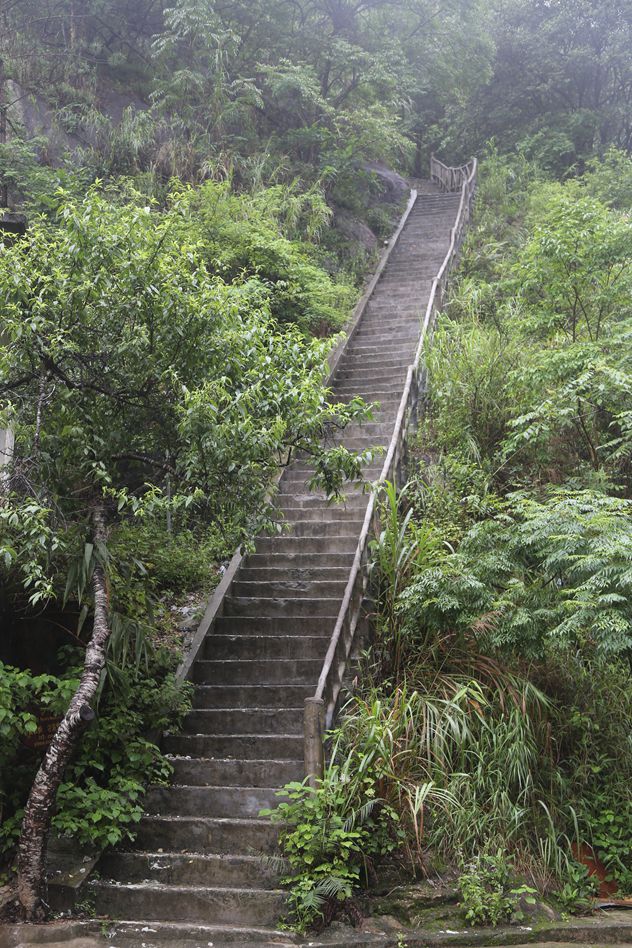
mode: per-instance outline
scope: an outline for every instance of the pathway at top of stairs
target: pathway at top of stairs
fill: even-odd
[[[275,945],[292,943],[291,936],[274,931],[284,909],[285,895],[279,890],[275,873],[260,855],[274,853],[278,830],[258,812],[276,802],[275,790],[289,781],[303,779],[303,700],[314,692],[350,571],[369,496],[359,488],[351,488],[343,505],[327,505],[323,496],[308,492],[309,465],[298,461],[283,473],[277,504],[292,528],[285,534],[260,538],[239,572],[221,616],[210,631],[194,667],[195,697],[183,734],[163,739],[174,766],[173,786],[152,790],[134,849],[114,851],[101,862],[101,880],[95,883],[97,913],[118,920],[109,939],[112,946],[195,945]],[[386,447],[390,441],[408,367],[414,356],[432,282],[446,254],[461,196],[426,189],[418,198],[351,341],[338,365],[332,387],[336,401],[359,395],[379,405],[371,422],[347,428],[339,439],[350,448]],[[384,456],[377,456],[364,471],[369,481],[379,476]]]

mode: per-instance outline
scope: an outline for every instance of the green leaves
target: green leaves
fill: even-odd
[[[305,932],[324,918],[324,913],[335,914],[334,903],[344,903],[351,899],[360,883],[366,876],[366,865],[373,859],[394,849],[396,834],[391,830],[396,819],[394,811],[376,796],[374,773],[368,772],[360,784],[353,784],[348,760],[340,765],[333,763],[328,767],[324,779],[316,789],[296,782],[286,785],[277,795],[284,799],[276,808],[263,810],[259,815],[269,817],[281,826],[280,844],[288,870],[281,882],[290,888],[289,903],[291,923],[298,931]]]
[[[456,626],[463,629],[481,624],[482,643],[540,657],[549,650],[579,649],[585,654],[626,655],[632,647],[632,613],[628,607],[632,590],[632,530],[630,526],[631,502],[589,492],[574,492],[552,491],[547,501],[539,502],[524,494],[510,496],[504,515],[473,526],[463,538],[458,553],[445,559],[440,569],[422,571],[401,596],[401,608],[406,622],[423,624],[438,630]]]
[[[0,515],[4,538],[0,559],[8,573],[19,575],[34,604],[54,595],[54,573],[63,557],[70,557],[65,592],[81,598],[90,570],[89,559],[70,549],[84,531],[87,496],[106,494],[120,518],[157,519],[168,509],[181,519],[194,513],[226,524],[229,532],[244,540],[272,523],[271,511],[265,500],[272,473],[302,451],[314,458],[317,482],[336,495],[346,477],[358,477],[360,462],[354,453],[322,445],[325,436],[366,413],[360,400],[346,405],[329,404],[324,384],[328,353],[336,340],[309,339],[297,325],[340,320],[347,296],[294,244],[278,234],[278,195],[267,210],[262,196],[255,208],[223,186],[209,185],[200,192],[173,192],[169,209],[160,213],[135,191],[92,188],[81,201],[60,193],[56,219],[36,219],[23,243],[0,250],[4,262],[0,272],[1,327],[0,382],[15,404],[11,414],[17,440],[15,472],[50,502],[46,505],[22,504],[16,496]]]

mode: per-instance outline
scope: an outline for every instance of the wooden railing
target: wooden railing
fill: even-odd
[[[305,773],[313,786],[322,776],[324,771],[324,734],[332,726],[343,681],[351,654],[368,584],[369,541],[379,528],[374,491],[369,500],[350,575],[314,696],[305,699],[304,732]],[[422,359],[425,344],[432,332],[436,314],[443,302],[449,273],[458,258],[466,227],[470,219],[477,180],[477,162],[475,158],[462,167],[450,169],[433,157],[431,161],[431,177],[444,191],[461,191],[461,198],[454,226],[451,230],[449,247],[438,274],[433,281],[414,361],[408,370],[392,436],[378,484],[388,480],[401,484],[405,473],[406,434],[415,425],[420,395],[423,391],[425,372]]]
[[[430,179],[439,186],[442,191],[447,192],[452,192],[461,190],[463,186],[469,180],[472,164],[472,160],[463,165],[455,167],[446,166],[433,155],[430,162]]]

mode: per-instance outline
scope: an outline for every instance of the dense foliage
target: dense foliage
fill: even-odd
[[[632,556],[629,416],[632,242],[627,188],[632,162],[614,151],[585,175],[560,186],[524,158],[508,163],[492,152],[482,167],[479,213],[455,285],[428,352],[429,394],[408,485],[399,493],[388,483],[381,492],[382,530],[373,545],[376,636],[361,663],[359,692],[345,706],[334,761],[316,798],[340,784],[338,757],[348,753],[369,792],[355,779],[345,784],[344,805],[390,815],[391,837],[408,864],[423,873],[459,867],[463,914],[470,924],[516,918],[537,889],[555,898],[563,909],[584,909],[595,888],[578,856],[590,846],[622,894],[630,893],[632,828],[627,789],[632,778],[631,579]],[[314,907],[303,898],[296,916],[317,919],[333,910],[326,899]],[[362,843],[348,850],[345,870],[363,865]],[[343,874],[334,860],[323,858],[332,883]],[[295,900],[304,893],[306,865]]]
[[[104,847],[133,833],[147,782],[166,780],[169,767],[147,734],[179,725],[188,699],[172,678],[182,645],[170,606],[211,588],[223,559],[261,530],[280,530],[267,499],[272,473],[301,450],[313,457],[319,484],[335,495],[362,460],[333,445],[337,429],[365,414],[365,405],[330,405],[324,381],[332,334],[344,327],[363,274],[393,221],[406,185],[396,172],[423,175],[432,150],[457,161],[486,150],[475,228],[427,359],[430,394],[407,489],[381,491],[382,529],[373,546],[377,636],[363,662],[362,689],[347,706],[325,781],[316,791],[294,785],[280,811],[294,919],[303,930],[341,909],[353,915],[352,895],[383,857],[401,853],[415,872],[458,860],[465,915],[471,921],[506,919],[525,890],[513,877],[519,873],[569,907],[582,905],[592,886],[574,856],[591,844],[622,892],[631,891],[632,690],[630,686],[632,513],[632,225],[631,12],[615,0],[446,0],[237,0],[25,0],[0,6],[0,109],[8,130],[0,138],[0,198],[28,215],[27,238],[0,242],[0,427],[16,431],[16,458],[0,480],[0,620],[12,629],[50,620],[75,647],[18,669],[6,646],[0,679],[0,842],[9,857],[40,752],[33,743],[41,715],[61,716],[76,687],[95,616],[94,576],[106,578],[111,636],[98,694],[97,719],[66,769],[54,818],[55,831]],[[106,534],[94,533],[95,510]]]

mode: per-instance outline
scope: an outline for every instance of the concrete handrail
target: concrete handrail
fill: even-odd
[[[376,514],[374,490],[369,500],[350,574],[314,696],[305,699],[304,732],[304,754],[306,775],[313,786],[322,777],[324,770],[323,735],[332,725],[343,678],[352,649],[362,604],[368,583],[368,556],[369,540]],[[400,481],[399,470],[404,458],[406,434],[410,418],[415,416],[421,384],[421,358],[426,340],[432,330],[436,311],[441,305],[449,271],[457,258],[463,239],[465,227],[470,218],[477,180],[477,161],[474,157],[468,164],[458,168],[448,168],[432,156],[431,162],[431,177],[447,190],[461,190],[461,198],[454,226],[451,230],[448,250],[436,277],[433,281],[414,361],[408,369],[393,432],[377,485],[387,480]]]
[[[212,594],[202,619],[194,634],[187,653],[177,671],[177,680],[185,680],[189,678],[204,641],[216,618],[222,615],[224,602],[240,569],[247,554],[240,547],[234,553],[218,585]],[[379,262],[357,304],[352,315],[349,326],[344,337],[328,356],[329,373],[327,379],[327,385],[331,384],[339,362],[356,331],[370,299],[411,212],[417,198],[417,191],[413,189],[410,193],[408,202],[395,230],[382,253]],[[282,467],[276,474],[267,499],[272,501],[284,470]]]

